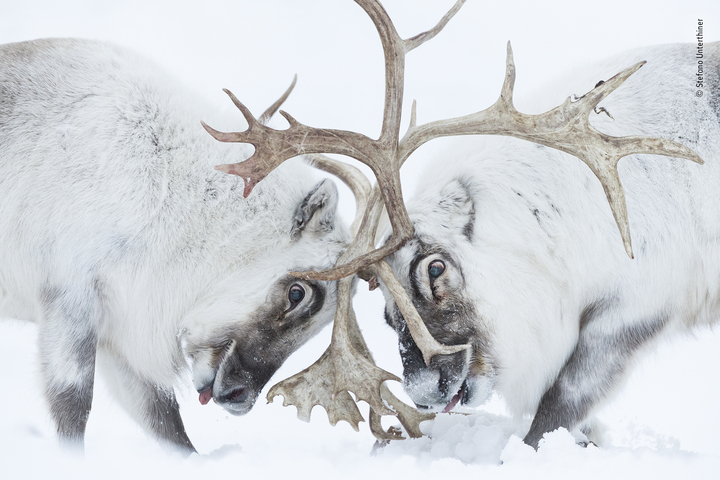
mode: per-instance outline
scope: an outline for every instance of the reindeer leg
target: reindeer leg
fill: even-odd
[[[537,449],[540,440],[544,434],[560,427],[571,429],[583,422],[597,403],[608,395],[612,388],[623,375],[629,362],[639,347],[656,336],[667,323],[667,316],[658,316],[631,323],[619,322],[616,310],[607,308],[607,303],[596,303],[585,309],[580,321],[581,327],[579,339],[575,349],[560,372],[554,383],[542,397],[530,429],[523,442]]]
[[[102,350],[99,359],[99,364],[112,394],[120,403],[125,410],[137,423],[141,425],[153,436],[161,442],[176,448],[181,452],[188,455],[196,451],[186,433],[174,392],[171,388],[163,388],[152,383],[136,373],[125,360],[113,352]]]
[[[42,292],[41,300],[44,307],[44,313],[39,326],[39,346],[41,358],[41,367],[45,382],[45,393],[61,444],[65,446],[82,450],[86,425],[92,403],[97,342],[96,323],[99,313],[96,300],[89,296],[77,295],[78,292],[59,288],[48,288]]]

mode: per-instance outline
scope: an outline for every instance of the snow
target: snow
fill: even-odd
[[[358,434],[345,422],[331,428],[323,411],[315,407],[310,424],[296,420],[294,407],[282,407],[280,398],[270,405],[261,400],[250,413],[242,417],[233,417],[214,404],[202,407],[190,385],[181,397],[182,412],[189,434],[200,453],[186,459],[166,451],[146,435],[113,403],[101,378],[97,381],[95,399],[87,431],[85,458],[79,458],[59,450],[47,410],[43,404],[36,359],[35,326],[10,320],[1,321],[0,364],[5,365],[0,392],[0,475],[4,478],[151,478],[159,474],[166,478],[191,478],[219,473],[248,478],[266,474],[275,479],[285,475],[320,478],[362,478],[372,475],[424,478],[458,474],[491,475],[495,478],[606,478],[613,475],[623,478],[715,478],[720,467],[720,446],[714,434],[720,423],[720,386],[714,366],[720,364],[720,339],[716,332],[703,332],[695,339],[682,339],[661,347],[642,362],[619,397],[602,411],[600,417],[607,427],[606,444],[601,448],[576,446],[577,437],[563,430],[548,434],[537,452],[521,442],[529,424],[529,419],[513,421],[497,398],[467,415],[446,413],[422,425],[429,438],[393,442],[371,455],[374,440],[364,422]],[[311,363],[329,341],[327,330],[289,361],[274,379],[280,379]],[[372,349],[394,347],[391,332],[377,326],[365,329]],[[399,372],[399,361],[387,353],[377,359],[387,368]],[[364,292],[355,307],[368,302],[374,295]]]
[[[576,435],[563,430],[548,434],[537,452],[521,443],[530,419],[511,419],[499,397],[465,415],[448,413],[422,425],[429,437],[393,443],[371,455],[374,440],[365,423],[357,434],[346,422],[331,428],[323,411],[316,407],[310,424],[296,420],[295,407],[283,407],[279,397],[270,405],[261,400],[249,414],[235,418],[213,404],[201,406],[189,380],[186,390],[178,392],[187,429],[200,454],[185,458],[170,453],[144,434],[113,401],[99,377],[86,438],[86,456],[78,457],[59,450],[42,396],[34,325],[0,319],[0,478],[191,478],[201,476],[351,478],[430,478],[466,475],[478,478],[717,478],[720,467],[720,444],[715,434],[720,425],[720,334],[708,330],[664,344],[641,361],[615,400],[605,405],[598,415],[606,427],[603,448],[576,446]],[[275,0],[73,1],[3,0],[0,4],[0,43],[55,36],[71,36],[106,39],[142,51],[221,109],[234,109],[220,89],[227,86],[256,114],[265,110],[298,73],[298,86],[283,108],[304,124],[356,130],[376,137],[379,131],[383,92],[383,69],[379,43],[371,23],[351,0]],[[612,0],[585,3],[516,1],[505,4],[470,0],[437,38],[410,54],[407,65],[406,106],[417,97],[419,122],[463,114],[490,105],[498,95],[504,68],[505,41],[512,39],[518,74],[516,89],[520,110],[523,96],[562,73],[628,48],[661,43],[694,41],[698,17],[704,19],[706,40],[720,40],[720,4],[715,1],[663,1]],[[355,302],[359,320],[378,363],[392,372],[401,373],[395,337],[383,323],[381,293],[361,291]],[[385,5],[405,38],[430,27],[453,4],[452,0],[386,0]],[[282,366],[270,385],[306,367],[320,355],[329,341],[328,328]],[[424,162],[446,143],[439,141],[419,149],[404,173],[409,192]],[[343,189],[343,214],[349,219],[354,207]]]

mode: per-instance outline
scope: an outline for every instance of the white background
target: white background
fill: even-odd
[[[414,477],[449,475],[543,476],[626,477],[635,476],[716,478],[720,469],[720,412],[720,335],[701,331],[696,340],[681,339],[661,347],[639,366],[620,395],[601,414],[609,429],[610,445],[601,450],[578,450],[562,438],[530,454],[511,439],[500,464],[498,454],[474,458],[465,450],[489,445],[502,451],[509,434],[492,437],[477,426],[487,421],[505,431],[524,428],[503,415],[502,402],[496,399],[469,422],[451,419],[436,427],[434,439],[393,445],[377,458],[368,456],[373,440],[365,424],[358,435],[345,424],[332,428],[317,408],[309,426],[294,419],[294,409],[260,401],[248,416],[230,419],[217,405],[200,407],[190,385],[180,393],[188,432],[202,455],[185,460],[166,454],[115,407],[99,381],[87,436],[86,459],[68,458],[57,449],[40,390],[34,326],[6,320],[0,322],[0,477],[4,478],[125,477],[224,475],[235,477],[288,474],[317,477],[392,474]],[[0,44],[44,37],[82,37],[108,40],[144,53],[221,110],[234,109],[220,88],[229,88],[258,115],[299,75],[298,85],[283,108],[307,125],[355,130],[375,137],[379,133],[383,98],[383,66],[379,38],[361,9],[350,0],[176,1],[66,1],[0,0]],[[461,115],[487,107],[497,98],[504,73],[505,43],[511,39],[518,73],[515,91],[519,110],[535,89],[590,62],[636,47],[673,42],[694,43],[698,17],[705,20],[705,41],[720,40],[720,1],[622,1],[488,2],[470,0],[439,36],[407,56],[405,106],[417,98],[419,122]],[[360,322],[381,365],[400,374],[394,338],[381,320],[381,294],[362,293],[357,302]],[[403,38],[430,28],[454,3],[449,0],[385,0],[385,5]],[[321,353],[329,338],[328,330],[287,362],[271,383],[303,369]],[[410,192],[425,160],[442,154],[445,139],[420,148],[403,174]],[[349,217],[353,204],[344,191],[343,213]],[[238,111],[238,130],[245,125]]]

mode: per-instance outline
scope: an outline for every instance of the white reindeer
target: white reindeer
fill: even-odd
[[[157,438],[191,452],[193,447],[185,432],[173,391],[191,358],[194,385],[203,404],[213,399],[234,415],[249,411],[260,390],[289,355],[334,316],[337,283],[299,280],[287,275],[288,270],[322,269],[332,266],[350,238],[346,228],[336,220],[337,192],[333,182],[312,180],[307,166],[292,163],[269,176],[249,198],[243,198],[243,179],[213,170],[213,166],[246,158],[246,148],[218,143],[201,128],[200,119],[219,120],[151,63],[109,44],[80,40],[41,40],[0,46],[0,315],[37,322],[45,393],[62,443],[81,445],[92,399],[96,356],[101,356],[115,395],[132,416]]]
[[[540,145],[501,137],[472,137],[441,154],[408,206],[415,237],[387,260],[434,338],[446,345],[470,344],[471,349],[448,355],[436,355],[427,366],[391,294],[386,294],[386,320],[398,333],[406,390],[416,404],[450,411],[457,403],[481,404],[493,389],[501,394],[515,415],[535,415],[525,442],[536,447],[544,434],[560,427],[584,429],[593,440],[591,416],[597,404],[611,395],[640,353],[666,334],[715,323],[720,315],[720,42],[703,46],[704,85],[697,86],[697,45],[671,45],[640,49],[571,75],[564,86],[553,85],[552,93],[539,95],[538,112],[557,104],[556,96],[587,92],[593,85],[639,60],[648,62],[602,103],[590,122],[601,131],[613,136],[638,135],[669,138],[692,148],[705,160],[705,166],[660,156],[632,155],[619,164],[619,173],[626,193],[635,259],[627,257],[601,186],[589,168],[572,156]]]

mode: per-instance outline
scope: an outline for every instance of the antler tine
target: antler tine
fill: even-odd
[[[508,40],[506,50],[506,70],[505,77],[501,91],[501,95],[499,101],[503,103],[509,110],[515,110],[513,102],[514,87],[516,76],[516,71],[511,43]]]
[[[404,41],[405,49],[406,53],[418,47],[438,34],[447,24],[463,5],[466,0],[458,0],[454,6],[443,17],[433,29],[427,31],[417,35]]]
[[[293,80],[291,84],[281,97],[274,103],[260,116],[259,121],[261,124],[266,125],[267,123],[289,96],[293,90],[297,82],[297,74],[293,76]]]
[[[229,97],[233,103],[241,112],[245,118],[249,125],[249,128],[252,128],[253,125],[257,123],[257,121],[248,108],[241,102],[237,98],[229,89],[222,89]]]

